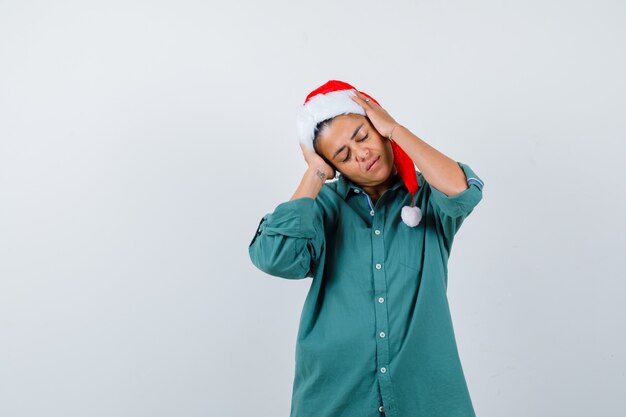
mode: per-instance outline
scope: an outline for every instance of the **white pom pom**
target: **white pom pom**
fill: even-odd
[[[418,225],[422,217],[422,213],[419,207],[415,206],[413,207],[407,206],[403,206],[401,213],[401,217],[404,223],[411,227]]]

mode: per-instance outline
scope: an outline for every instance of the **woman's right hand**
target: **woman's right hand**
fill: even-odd
[[[325,174],[327,179],[331,179],[335,177],[335,170],[330,165],[326,163],[322,157],[302,143],[300,143],[304,158],[310,169],[319,169]]]

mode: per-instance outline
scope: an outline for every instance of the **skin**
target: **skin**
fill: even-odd
[[[464,172],[454,160],[439,151],[415,135],[410,130],[396,122],[387,111],[372,101],[366,101],[367,97],[359,92],[350,98],[364,109],[366,116],[352,114],[337,116],[325,131],[320,132],[318,150],[344,175],[368,193],[375,203],[388,187],[396,172],[393,163],[393,154],[390,141],[394,142],[410,157],[429,184],[448,196],[457,195],[468,188]],[[319,154],[300,143],[308,167],[291,200],[304,197],[316,198],[327,178],[335,177],[335,170]],[[377,157],[381,157],[372,171],[367,171],[367,167]],[[364,124],[352,141],[351,137],[360,124]],[[334,155],[342,146],[346,146],[339,155]],[[368,139],[361,141],[367,133]],[[350,151],[349,159],[344,162],[348,155]]]
[[[393,153],[390,141],[378,132],[367,117],[357,114],[337,115],[328,126],[320,132],[316,150],[321,154],[337,168],[341,174],[362,188],[371,198],[374,204],[389,187],[397,173],[394,163]],[[377,160],[376,164],[369,170],[370,165]]]
[[[421,139],[404,126],[399,124],[391,117],[387,111],[373,101],[366,101],[367,97],[359,92],[350,98],[365,110],[367,116],[371,121],[373,125],[381,134],[394,142],[405,152],[414,163],[425,179],[429,184],[448,196],[455,196],[468,188],[465,175],[463,171],[455,160],[442,153]]]

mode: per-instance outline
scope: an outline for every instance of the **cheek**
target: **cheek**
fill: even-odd
[[[386,161],[390,163],[394,162],[393,161],[393,151],[391,147],[388,147],[386,146],[383,152],[384,152],[384,154],[383,156],[385,160]]]

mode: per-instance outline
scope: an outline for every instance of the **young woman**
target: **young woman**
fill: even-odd
[[[308,168],[291,199],[278,205],[273,212],[263,216],[249,247],[249,255],[254,265],[268,274],[289,279],[313,278],[302,312],[296,344],[295,372],[290,417],[353,417],[475,416],[458,353],[447,298],[447,264],[454,237],[463,222],[482,198],[483,182],[468,165],[454,160],[438,151],[397,122],[371,97],[342,81],[332,80],[308,94],[299,117],[300,145]],[[337,181],[326,181],[338,173]]]

